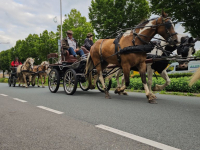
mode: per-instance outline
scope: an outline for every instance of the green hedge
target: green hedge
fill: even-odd
[[[172,74],[168,74],[169,77],[172,78],[186,77],[189,77],[193,75],[193,73],[176,73]],[[136,75],[132,78],[136,78],[140,77],[140,75]],[[159,75],[155,75],[157,76],[153,75],[154,77],[158,76],[156,77],[162,77]],[[146,76],[147,76],[147,75],[146,74]]]
[[[188,85],[190,77],[185,76],[185,77],[174,78],[170,78],[171,82],[170,85],[165,88],[166,91],[183,92],[198,93],[200,92],[200,80],[195,84],[191,87]],[[142,78],[130,78],[130,84],[128,88],[128,89],[139,90],[144,90],[143,85],[141,79]],[[162,77],[158,77],[158,79],[157,80],[154,76],[153,79],[152,89],[155,85],[156,84],[164,84],[165,82],[165,81]],[[117,87],[117,83],[115,78],[113,78],[112,81],[112,88],[116,88]],[[148,79],[147,80],[148,82]]]

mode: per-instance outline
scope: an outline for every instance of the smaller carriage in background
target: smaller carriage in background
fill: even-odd
[[[48,85],[49,89],[52,93],[56,93],[58,90],[60,86],[60,84],[63,84],[64,91],[65,91],[67,95],[73,95],[76,91],[78,84],[83,91],[88,91],[89,89],[89,85],[87,80],[85,76],[85,70],[87,58],[89,52],[83,47],[80,48],[84,51],[84,55],[78,59],[76,58],[72,55],[71,56],[67,50],[65,54],[61,53],[61,59],[62,60],[58,61],[58,54],[56,53],[51,53],[47,55],[47,59],[50,60],[51,58],[52,63],[50,63],[49,67],[51,70],[49,74],[48,81]],[[102,92],[104,92],[104,90],[102,87],[101,83],[98,79],[96,83],[98,89]],[[108,90],[111,88],[112,81],[110,80],[106,82],[106,86]],[[105,78],[109,74],[106,71],[103,74]],[[94,69],[93,68],[92,73],[94,75],[96,74],[96,70]]]
[[[16,69],[18,67],[10,67],[10,71],[8,81],[9,88],[10,87],[12,86],[15,87],[17,80],[18,79]],[[30,84],[29,78],[27,75],[26,78],[28,87]]]

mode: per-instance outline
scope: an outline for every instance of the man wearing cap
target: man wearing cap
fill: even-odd
[[[91,33],[89,33],[88,32],[87,37],[84,42],[84,46],[89,52],[91,48],[91,47],[94,43],[93,42],[93,34]]]
[[[84,54],[83,50],[78,48],[78,45],[76,41],[73,37],[73,32],[70,30],[69,29],[66,33],[67,35],[62,41],[62,46],[63,50],[68,50],[70,54],[77,58],[79,58],[79,56],[77,55],[83,56],[81,55],[85,55]]]

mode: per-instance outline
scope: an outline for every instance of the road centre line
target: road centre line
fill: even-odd
[[[3,96],[7,96],[9,95],[1,94],[0,95]]]
[[[16,98],[12,98],[15,100],[22,102],[27,102],[27,101]]]
[[[100,129],[106,130],[119,135],[129,138],[142,143],[152,146],[156,148],[158,148],[164,150],[181,150],[164,144],[153,141],[139,136],[132,134],[131,134],[127,132],[122,131],[111,127],[100,124],[95,126],[98,128],[102,128]]]
[[[48,111],[53,112],[57,114],[63,114],[64,112],[59,111],[49,108],[42,106],[37,106],[37,107]]]

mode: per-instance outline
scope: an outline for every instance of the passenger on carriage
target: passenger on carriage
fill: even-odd
[[[87,36],[87,37],[84,42],[84,45],[83,45],[89,52],[91,48],[91,47],[94,43],[93,42],[93,34],[92,33],[88,33]]]
[[[77,42],[73,37],[73,32],[70,30],[69,29],[66,33],[67,36],[62,40],[62,45],[63,51],[64,51],[68,50],[70,54],[77,58],[78,59],[79,57],[84,55],[84,54],[83,50],[78,48],[78,44]]]

